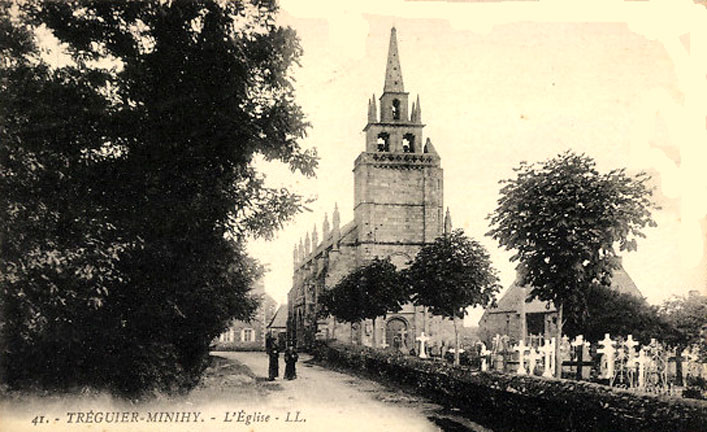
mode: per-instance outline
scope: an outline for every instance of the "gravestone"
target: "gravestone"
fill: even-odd
[[[420,350],[419,357],[422,358],[428,358],[427,354],[426,353],[425,344],[430,338],[425,335],[424,331],[422,331],[420,336],[415,339],[420,342]]]
[[[609,333],[606,333],[604,339],[599,342],[600,347],[597,351],[597,353],[602,354],[602,368],[603,372],[602,377],[611,380],[614,376],[614,361],[615,355],[614,342],[610,337]]]

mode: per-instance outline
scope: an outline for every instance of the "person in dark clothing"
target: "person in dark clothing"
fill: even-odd
[[[269,360],[269,380],[272,381],[279,376],[279,351],[276,344],[272,344],[268,352]]]
[[[295,365],[298,360],[298,355],[293,346],[289,346],[285,352],[284,358],[286,365],[284,377],[285,379],[290,380],[296,379],[296,369]]]

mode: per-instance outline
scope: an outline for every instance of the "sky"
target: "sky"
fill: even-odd
[[[338,203],[342,225],[353,219],[353,161],[363,149],[368,97],[382,92],[390,27],[396,26],[403,81],[412,101],[420,95],[424,137],[429,137],[440,155],[444,176],[444,205],[450,209],[453,225],[488,248],[504,288],[516,277],[510,253],[500,249],[495,241],[485,235],[489,228],[486,216],[496,208],[500,179],[511,178],[520,161],[538,162],[570,149],[596,159],[600,172],[625,167],[631,173],[646,171],[653,176],[656,201],[662,208],[652,214],[659,227],[646,229],[637,251],[623,254],[624,267],[650,303],[657,304],[674,294],[683,295],[692,289],[707,293],[707,150],[707,8],[688,1],[551,1],[529,2],[358,1],[340,5],[334,2],[281,0],[280,22],[297,30],[304,53],[294,73],[297,98],[312,125],[303,146],[317,148],[321,162],[314,180],[293,175],[279,163],[259,163],[270,185],[289,187],[314,201],[271,241],[251,240],[248,251],[268,266],[264,289],[283,304],[292,283],[292,249],[316,225],[320,234],[322,220]],[[474,325],[481,313],[476,309],[465,323]]]

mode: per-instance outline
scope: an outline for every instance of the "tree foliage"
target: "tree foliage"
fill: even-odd
[[[519,261],[525,268],[523,284],[532,286],[530,295],[541,300],[553,302],[571,315],[585,316],[590,288],[600,285],[610,287],[612,272],[620,265],[619,251],[636,249],[636,240],[644,236],[640,229],[656,225],[651,218],[651,210],[656,207],[651,200],[652,190],[646,185],[650,177],[643,173],[633,176],[628,176],[623,168],[603,174],[598,172],[592,159],[586,156],[567,152],[547,161],[533,164],[522,163],[515,170],[517,178],[503,180],[497,207],[490,218],[492,228],[488,233],[506,249],[516,251],[511,261]]]
[[[623,293],[600,285],[590,287],[586,296],[592,300],[587,302],[587,310],[585,315],[567,317],[567,321],[563,329],[568,336],[572,337],[582,334],[587,341],[600,341],[606,333],[618,336],[626,336],[630,334],[637,340],[647,345],[654,338],[662,340],[666,333],[667,327],[665,321],[659,316],[657,307],[649,305],[646,300],[627,293]]]
[[[418,253],[405,273],[412,288],[412,298],[415,304],[427,306],[433,314],[451,318],[463,318],[468,306],[489,306],[495,302],[495,296],[500,289],[496,272],[492,266],[488,252],[480,243],[465,236],[463,230],[459,229],[439,236],[434,242],[423,247]]]
[[[500,288],[497,272],[492,266],[488,252],[480,243],[465,236],[463,230],[459,229],[439,236],[433,243],[424,246],[418,253],[405,273],[407,280],[411,287],[412,297],[415,304],[428,307],[431,313],[452,319],[454,323],[455,335],[455,364],[459,365],[459,338],[457,324],[457,319],[462,319],[470,306],[479,306],[486,307],[495,304],[495,297]]]
[[[257,305],[247,292],[262,270],[242,249],[246,236],[268,236],[302,208],[302,198],[288,190],[268,187],[253,165],[255,155],[288,164],[292,170],[311,176],[316,166],[316,154],[299,146],[307,126],[295,100],[289,72],[302,52],[293,30],[274,25],[275,1],[151,1],[129,2],[31,0],[20,4],[0,3],[0,100],[0,220],[0,258],[2,373],[10,385],[38,384],[53,387],[93,384],[131,395],[150,388],[173,389],[194,384],[205,364],[209,342],[223,330],[231,318],[248,318]],[[58,64],[45,54],[53,36],[57,40],[53,50],[64,55]]]
[[[697,291],[692,291],[686,296],[673,296],[665,301],[659,308],[659,313],[667,323],[668,327],[665,339],[670,344],[683,348],[692,344],[700,344],[707,345],[707,296],[701,294]]]
[[[409,300],[409,295],[395,267],[388,258],[384,259],[376,257],[368,263],[355,269],[347,275],[332,288],[324,292],[320,298],[324,311],[342,321],[353,323],[366,319],[374,319],[389,312],[396,312],[400,310],[403,304]]]

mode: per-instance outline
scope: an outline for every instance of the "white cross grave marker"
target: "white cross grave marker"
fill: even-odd
[[[526,375],[527,373],[524,364],[525,351],[529,348],[525,345],[524,340],[521,340],[518,345],[513,349],[519,352],[519,362],[517,372],[518,375]]]
[[[492,353],[492,352],[493,351],[487,350],[485,343],[481,342],[480,343],[480,349],[479,353],[481,358],[481,371],[488,371],[487,356]]]
[[[615,353],[613,345],[613,341],[610,337],[609,333],[605,333],[605,338],[598,343],[602,346],[596,352],[603,355],[603,360],[606,364],[606,368],[604,378],[611,379],[614,374],[614,355]]]
[[[636,356],[636,351],[635,347],[639,345],[639,342],[634,340],[631,334],[629,334],[627,338],[624,342],[624,346],[626,347],[628,355],[627,358],[627,362],[631,363]]]
[[[529,363],[528,372],[530,375],[534,375],[534,373],[538,360],[542,357],[541,353],[537,350],[537,348],[531,346],[529,354]]]
[[[542,345],[541,351],[544,355],[544,371],[542,376],[550,378],[554,377],[554,370],[555,366],[554,362],[555,348],[555,338],[551,338],[550,342],[546,339],[543,346]]]
[[[639,388],[645,388],[645,374],[646,366],[650,360],[646,352],[646,348],[645,347],[640,350],[640,353],[636,362],[637,362],[639,366],[638,385]]]
[[[420,336],[415,339],[420,342],[420,350],[419,357],[422,358],[428,358],[425,348],[425,344],[430,338],[425,335],[424,331],[422,331]]]

